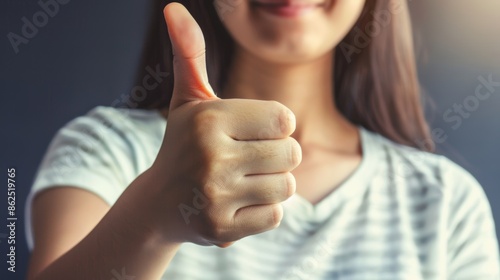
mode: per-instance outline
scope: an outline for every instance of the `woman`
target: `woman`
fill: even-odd
[[[143,86],[132,93],[129,104],[150,110],[99,107],[65,126],[55,138],[41,166],[28,201],[27,220],[33,222],[32,256],[28,279],[499,279],[498,247],[489,203],[477,181],[467,172],[444,157],[429,153],[432,141],[420,107],[408,12],[405,1],[323,0],[285,1],[258,0],[252,1],[186,1],[182,4],[169,4],[164,10],[171,45],[162,46],[169,75],[151,73],[142,77]],[[167,81],[157,88],[152,80],[163,75]]]

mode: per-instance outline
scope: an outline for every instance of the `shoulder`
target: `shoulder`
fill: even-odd
[[[161,143],[166,125],[166,121],[158,111],[150,110],[130,109],[99,106],[94,108],[84,115],[77,117],[61,128],[54,139],[55,144],[68,144],[75,147],[84,146],[91,153],[93,148],[100,150],[99,153],[105,150],[110,154],[128,153],[131,158],[132,153],[143,152],[138,150],[157,146]]]
[[[455,197],[460,195],[467,194],[481,195],[483,189],[471,173],[445,156],[424,151],[411,147],[396,143],[378,134],[372,132],[368,132],[371,136],[372,141],[376,143],[377,148],[381,150],[384,161],[387,168],[388,176],[398,181],[405,181],[415,188],[430,188],[443,194],[448,194]]]
[[[450,279],[499,279],[500,272],[498,244],[493,216],[490,203],[483,188],[473,175],[465,169],[444,156],[422,151],[395,143],[375,133],[370,133],[372,141],[383,152],[385,159],[383,165],[387,167],[387,173],[379,171],[379,176],[387,178],[392,186],[404,193],[403,197],[407,201],[414,201],[427,206],[414,208],[417,212],[426,213],[424,217],[431,217],[433,221],[440,222],[439,229],[444,231],[447,243],[448,269]]]
[[[164,126],[165,121],[158,111],[150,110],[131,109],[97,106],[84,115],[78,117],[69,122],[64,128],[86,128],[89,130],[95,130],[102,129],[106,132],[113,132],[122,135],[134,131],[139,127],[143,130],[153,129],[157,126]]]
[[[97,182],[97,176],[102,181],[121,187],[125,186],[152,163],[157,153],[163,137],[165,123],[157,112],[151,112],[144,110],[122,109],[100,106],[91,110],[87,113],[72,120],[62,127],[53,138],[39,168],[33,188],[40,188],[52,185],[83,185],[86,178],[95,177]]]
[[[151,141],[157,142],[162,139],[166,123],[162,116],[156,111],[129,109],[124,109],[109,107],[99,106],[94,108],[87,113],[74,119],[69,122],[58,131],[52,142],[51,146],[66,145],[75,145],[89,149],[94,148],[103,148],[108,147],[112,149],[127,149],[127,146],[134,146],[140,143],[138,142]]]

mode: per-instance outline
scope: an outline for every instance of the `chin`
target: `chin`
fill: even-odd
[[[295,64],[311,62],[331,53],[335,48],[336,44],[336,40],[332,40],[327,42],[316,37],[309,36],[309,37],[306,36],[300,40],[288,38],[285,40],[278,41],[271,44],[269,42],[247,46],[240,45],[239,47],[244,49],[253,56],[261,60],[278,64]]]
[[[319,53],[315,51],[307,51],[303,50],[297,51],[298,50],[292,51],[270,51],[265,54],[254,54],[261,59],[271,63],[280,64],[302,64],[314,61],[325,56],[333,51],[333,49],[329,49],[329,50]]]

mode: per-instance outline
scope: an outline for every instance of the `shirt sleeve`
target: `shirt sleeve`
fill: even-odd
[[[448,160],[446,177],[448,178],[448,182],[453,182],[449,185],[450,197],[450,202],[448,228],[448,279],[459,280],[465,279],[482,280],[500,280],[500,269],[499,250],[494,221],[490,205],[485,193],[483,189],[478,182],[471,174],[461,167]]]
[[[130,161],[131,157],[121,124],[123,117],[112,108],[102,107],[97,107],[86,115],[76,118],[58,131],[51,142],[47,151],[39,167],[26,203],[26,229],[29,249],[33,248],[33,242],[31,228],[31,206],[34,196],[44,190],[55,187],[66,186],[84,189],[97,195],[112,206],[127,186],[126,172],[133,173]]]

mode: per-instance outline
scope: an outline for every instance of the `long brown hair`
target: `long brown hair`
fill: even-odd
[[[398,143],[424,150],[431,151],[435,148],[425,119],[421,102],[421,90],[418,82],[409,10],[405,0],[367,0],[363,12],[354,27],[335,49],[334,69],[335,103],[340,112],[353,123],[380,134]],[[215,92],[222,92],[233,51],[233,40],[221,22],[213,0],[175,0],[187,7],[202,29],[206,40],[207,69],[210,83]],[[138,104],[137,108],[158,109],[169,107],[173,86],[172,51],[162,12],[163,7],[173,0],[155,0],[154,12],[141,66],[138,76],[139,83],[147,73],[144,69],[148,66],[154,68],[157,64],[165,72],[172,73],[158,87],[149,91],[146,97]],[[221,1],[226,7],[221,7],[226,13],[230,11],[238,1]]]

